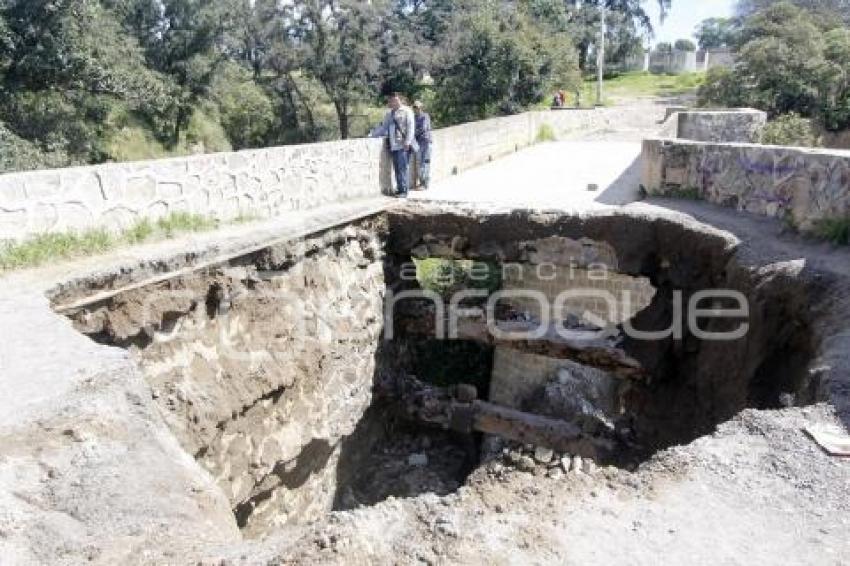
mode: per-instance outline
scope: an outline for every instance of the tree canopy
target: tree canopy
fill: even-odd
[[[700,92],[700,101],[707,105],[723,104],[733,106],[747,105],[763,109],[775,116],[793,113],[819,120],[827,129],[839,130],[850,126],[850,29],[833,20],[823,20],[824,5],[837,5],[839,2],[766,2],[767,6],[739,19],[735,40],[738,61],[734,69],[714,69]],[[747,0],[746,6],[755,3]]]
[[[642,0],[249,0],[0,0],[0,133],[6,142],[0,151],[20,153],[21,159],[0,158],[4,168],[49,166],[144,158],[361,136],[382,116],[383,96],[394,91],[426,100],[439,126],[522,111],[548,99],[553,89],[574,89],[581,79],[580,70],[594,59],[592,50],[598,31],[600,1],[605,3],[610,58],[618,59],[641,47],[654,30]],[[666,14],[672,0],[655,0]]]

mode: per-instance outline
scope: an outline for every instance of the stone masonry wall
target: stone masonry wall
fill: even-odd
[[[111,164],[0,175],[0,241],[18,241],[41,233],[79,231],[100,227],[117,232],[144,218],[157,219],[174,212],[186,212],[228,221],[243,216],[266,218],[354,199],[376,197],[388,193],[391,182],[389,159],[380,139],[361,139],[158,160]],[[465,124],[436,131],[432,177],[437,180],[508,154],[534,142],[541,123],[548,123],[559,137],[605,127],[614,108],[560,112],[535,112]]]
[[[622,324],[650,305],[656,291],[647,278],[629,276],[615,271],[618,261],[616,253],[608,244],[585,239],[576,240],[560,237],[519,243],[524,250],[528,263],[510,263],[503,266],[502,289],[509,291],[528,291],[541,293],[545,297],[552,323],[560,326],[571,315],[588,324]],[[583,367],[570,361],[534,354],[524,353],[503,345],[495,349],[489,396],[491,401],[516,408],[524,408],[545,385],[555,379],[562,370],[577,375],[593,374],[596,381],[614,383],[604,372]],[[510,297],[504,301],[514,310],[525,314],[533,320],[541,321],[541,303],[529,297]],[[566,290],[582,292],[567,299],[561,308],[556,308],[557,297]]]
[[[598,369],[583,365],[564,359],[559,359],[523,352],[504,346],[495,348],[493,373],[488,396],[490,402],[523,410],[533,410],[543,389],[548,385],[559,380],[565,372],[584,381],[591,381],[603,385],[604,394],[599,397],[608,401],[611,405],[602,407],[608,413],[613,415],[618,412],[614,405],[619,405],[620,389],[624,382],[615,376]]]
[[[384,270],[380,228],[369,224],[336,230],[296,243],[269,248],[234,263],[124,293],[109,301],[71,315],[76,328],[100,340],[128,348],[140,365],[162,415],[186,452],[193,455],[207,470],[229,500],[243,533],[252,537],[282,524],[313,521],[331,510],[344,471],[337,464],[353,449],[348,442],[371,401],[383,321]]]
[[[387,185],[388,169],[382,164],[382,143],[378,140],[353,140],[339,142],[279,147],[257,150],[148,161],[113,164],[0,175],[0,240],[19,240],[38,233],[76,231],[94,228],[125,229],[143,218],[157,219],[176,211],[198,214],[227,221],[242,216],[268,217],[309,209],[344,200],[378,196]]]
[[[811,231],[824,219],[845,219],[850,217],[850,151],[824,150],[745,144],[727,144],[705,143],[682,140],[646,140],[643,145],[643,185],[650,194],[667,196],[688,195],[744,211],[791,220],[800,230]]]
[[[767,121],[767,114],[759,110],[745,109],[684,111],[678,112],[678,138],[696,141],[729,143],[733,142],[748,143],[755,143],[759,141],[761,132]]]
[[[469,123],[434,131],[435,150],[431,170],[433,179],[438,180],[475,166],[491,161],[501,156],[517,151],[534,143],[542,125],[547,125],[558,138],[604,129],[616,116],[619,111],[615,108],[589,109],[533,112]]]
[[[597,272],[568,266],[551,266],[541,273],[519,264],[504,267],[503,289],[539,292],[547,298],[550,308],[550,316],[553,321],[564,321],[570,313],[580,318],[586,313],[612,324],[620,324],[632,318],[641,310],[649,305],[655,292],[649,281],[644,278],[636,278],[616,273],[601,270]],[[540,303],[530,298],[519,297],[508,300],[514,309],[527,313],[536,320],[541,320]],[[586,292],[586,296],[576,296],[568,298],[559,310],[555,309],[556,298],[560,293],[572,290]],[[614,298],[615,310],[610,308],[607,296]],[[627,294],[628,300],[623,299]]]

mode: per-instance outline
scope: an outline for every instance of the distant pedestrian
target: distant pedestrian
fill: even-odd
[[[411,153],[416,149],[415,134],[415,118],[412,110],[404,104],[399,93],[394,93],[386,99],[389,110],[384,120],[381,130],[387,133],[396,181],[397,195],[402,198],[408,196],[409,186],[409,170]]]
[[[552,108],[558,108],[562,107],[562,104],[561,99],[559,93],[556,92],[553,97],[552,102]]]
[[[413,105],[415,116],[415,140],[418,146],[418,151],[416,155],[418,171],[418,183],[422,190],[428,190],[430,179],[430,167],[433,145],[433,139],[431,121],[430,115],[424,111],[424,104],[420,101],[416,101]]]

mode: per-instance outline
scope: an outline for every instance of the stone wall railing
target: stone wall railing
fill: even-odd
[[[757,143],[760,139],[761,132],[767,121],[767,116],[765,112],[748,108],[714,110],[710,109],[678,111],[676,138],[688,140],[710,142],[720,142]]]
[[[120,231],[143,219],[159,219],[173,212],[186,212],[228,221],[243,216],[265,218],[360,198],[378,197],[388,193],[391,185],[389,160],[381,139],[361,139],[137,162],[111,164],[0,175],[0,241],[19,241],[41,233],[79,231],[96,228]],[[560,136],[602,128],[608,123],[611,109],[534,112],[460,125],[435,131],[436,148],[432,177],[437,180],[512,152],[533,143],[542,124],[547,123]]]
[[[642,154],[643,168],[642,184],[648,193],[656,195],[695,197],[744,211],[790,220],[802,231],[811,231],[824,219],[850,219],[850,151],[809,149],[803,148],[730,143],[710,143],[685,140],[652,139],[644,141]]]
[[[95,228],[103,228],[115,231],[127,228],[143,218],[156,219],[174,212],[187,212],[229,221],[241,216],[266,217],[313,208],[340,201],[381,195],[383,187],[388,187],[388,169],[381,140],[364,139],[165,159],[8,174],[0,176],[0,240],[20,240],[39,233],[77,231]]]
[[[469,123],[434,131],[435,151],[432,163],[432,178],[438,180],[513,152],[534,143],[543,124],[548,126],[556,137],[561,138],[606,128],[614,118],[617,108],[600,108],[596,109],[567,109],[555,111],[539,111]]]

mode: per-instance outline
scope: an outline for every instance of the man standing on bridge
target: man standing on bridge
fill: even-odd
[[[417,100],[413,105],[415,116],[415,140],[419,148],[417,153],[418,183],[421,190],[427,190],[429,185],[430,175],[430,168],[432,144],[433,143],[431,121],[429,114],[424,111],[424,106],[422,102]]]
[[[399,93],[394,93],[388,97],[389,111],[384,120],[381,130],[387,133],[395,174],[397,190],[397,196],[404,198],[408,195],[409,185],[410,154],[417,149],[415,139],[415,120],[413,112],[408,106],[404,105]]]

